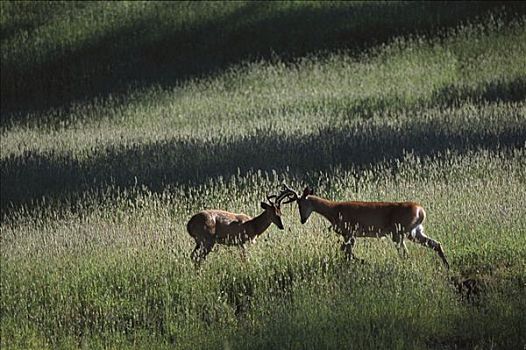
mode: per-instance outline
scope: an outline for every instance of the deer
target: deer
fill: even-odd
[[[284,229],[281,217],[281,211],[280,206],[284,196],[267,195],[267,202],[261,202],[261,207],[264,211],[259,215],[253,218],[243,213],[239,214],[217,209],[200,211],[191,217],[187,224],[187,230],[189,234],[195,241],[196,245],[191,254],[191,258],[197,266],[202,262],[211,251],[213,247],[217,244],[229,246],[237,246],[241,248],[242,257],[246,259],[246,243],[255,243],[258,236],[265,232],[271,224],[276,225],[280,230]]]
[[[449,264],[445,256],[441,243],[425,235],[423,225],[426,215],[424,208],[420,204],[413,202],[374,202],[352,201],[333,201],[316,196],[311,188],[305,187],[301,196],[284,183],[279,198],[286,199],[283,204],[297,202],[301,223],[305,224],[313,212],[320,214],[331,223],[331,228],[344,239],[341,249],[349,260],[356,258],[353,251],[357,237],[370,237],[381,238],[390,235],[404,256],[409,255],[404,241],[405,237],[414,242],[433,249],[441,259],[448,271]]]

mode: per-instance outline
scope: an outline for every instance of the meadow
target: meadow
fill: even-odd
[[[518,2],[117,2],[1,2],[1,59],[0,192],[0,345],[1,349],[142,348],[175,349],[490,349],[523,349],[526,342],[526,6]],[[408,242],[409,257],[401,258],[390,239],[358,239],[356,253],[365,263],[347,262],[339,249],[340,240],[320,215],[301,226],[295,203],[283,207],[284,232],[272,225],[248,251],[248,261],[242,260],[237,248],[219,247],[197,271],[189,258],[194,244],[185,227],[192,214],[204,208],[217,208],[254,215],[260,214],[260,202],[284,182],[299,191],[308,184],[322,197],[338,200],[419,201],[427,211],[426,232],[442,243],[452,268],[447,272],[431,250]]]

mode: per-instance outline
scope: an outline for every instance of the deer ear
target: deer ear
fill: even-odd
[[[271,207],[270,206],[270,205],[264,202],[261,202],[261,208],[265,210],[266,210]]]
[[[305,196],[312,195],[314,193],[312,189],[311,189],[307,186],[308,187],[304,187],[306,188],[304,189],[302,197],[307,197]]]

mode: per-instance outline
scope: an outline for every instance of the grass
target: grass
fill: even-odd
[[[7,2],[2,5],[2,100],[3,108],[2,123],[16,121],[27,116],[27,111],[40,111],[73,103],[84,103],[87,99],[104,94],[122,95],[131,89],[159,84],[168,88],[180,81],[217,73],[248,60],[278,57],[290,60],[325,51],[348,49],[358,53],[364,49],[387,43],[402,35],[445,35],[460,24],[497,14],[504,21],[526,11],[523,4],[511,2],[504,4],[497,2],[420,3],[400,2],[385,5],[373,2],[346,3],[342,2],[279,2],[275,3],[255,2],[208,3],[204,6],[191,2],[164,4],[160,2],[132,2],[109,4],[99,2],[75,3],[42,3],[29,5],[17,2]]]
[[[4,348],[262,348],[406,348],[421,349],[480,348],[522,348],[526,342],[526,218],[526,138],[525,71],[526,41],[524,6],[519,3],[243,3],[40,3],[2,2],[2,121],[0,145],[1,205],[0,345]],[[223,247],[211,253],[200,271],[195,270],[188,256],[194,246],[184,227],[191,214],[204,208],[217,208],[257,215],[260,201],[283,181],[298,189],[310,184],[320,196],[335,199],[418,201],[427,209],[427,234],[443,243],[452,268],[448,273],[431,250],[409,243],[410,257],[402,260],[390,240],[358,240],[356,252],[366,263],[347,263],[339,251],[340,240],[320,217],[315,216],[301,226],[295,206],[284,208],[285,232],[272,227],[249,250],[249,262],[242,262],[237,249]]]

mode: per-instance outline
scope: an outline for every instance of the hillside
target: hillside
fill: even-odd
[[[402,349],[521,348],[526,344],[526,215],[526,7],[521,2],[1,2],[1,138],[0,142],[1,348],[291,348],[398,348]],[[426,232],[443,244],[452,269],[446,272],[431,249],[408,242],[410,256],[402,259],[391,239],[358,239],[356,253],[365,263],[346,261],[339,249],[341,241],[320,215],[301,226],[295,203],[283,208],[284,232],[273,226],[250,248],[248,261],[241,260],[236,248],[222,247],[211,253],[199,271],[189,259],[194,243],[186,231],[186,221],[199,209],[216,208],[256,215],[265,196],[284,181],[299,191],[308,184],[322,197],[338,200],[418,201],[427,209]]]

